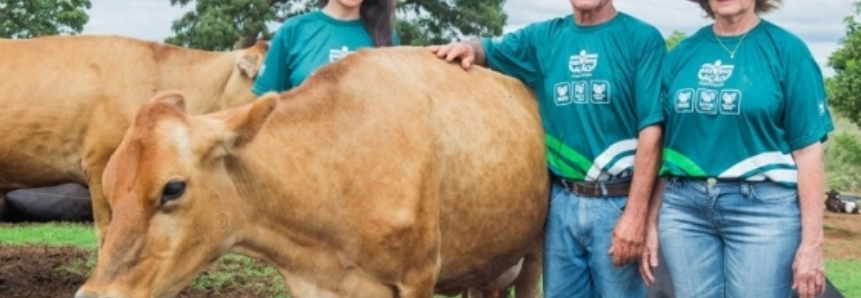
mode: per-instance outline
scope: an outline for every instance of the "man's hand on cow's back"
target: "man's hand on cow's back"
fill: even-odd
[[[645,237],[645,216],[636,213],[626,209],[618,221],[613,231],[611,246],[609,252],[612,257],[613,262],[615,266],[623,266],[635,261],[640,257],[644,245]]]
[[[472,66],[476,59],[476,48],[471,44],[464,42],[455,42],[445,45],[436,45],[427,47],[438,57],[444,59],[449,62],[459,59],[461,67],[467,71]]]

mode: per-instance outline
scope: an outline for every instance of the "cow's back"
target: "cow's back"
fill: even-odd
[[[80,151],[85,135],[94,133],[94,122],[104,124],[106,128],[123,130],[111,119],[106,119],[104,115],[118,119],[132,115],[135,104],[107,106],[102,105],[112,96],[131,94],[145,95],[146,81],[152,77],[145,74],[153,72],[146,67],[145,56],[150,50],[146,45],[123,38],[65,37],[44,37],[28,40],[0,40],[0,55],[4,56],[0,76],[0,103],[4,108],[3,117],[0,117],[0,129],[6,132],[0,142],[0,166],[3,170],[0,180],[0,188],[17,188],[71,181],[85,184],[81,172],[81,162]],[[115,61],[118,57],[141,57],[140,61]],[[133,69],[142,74],[134,77],[122,73]],[[116,55],[117,51],[123,51],[124,55]]]
[[[540,239],[547,210],[549,186],[545,161],[543,131],[535,97],[525,85],[512,78],[481,68],[465,71],[434,56],[427,49],[398,47],[389,49],[361,50],[338,63],[322,69],[304,85],[286,96],[319,96],[321,91],[337,98],[318,102],[320,113],[331,119],[323,132],[308,132],[306,126],[298,126],[296,132],[285,134],[301,139],[321,139],[314,155],[329,158],[316,163],[335,163],[330,156],[338,156],[344,160],[330,176],[346,176],[339,181],[356,180],[354,188],[367,187],[379,181],[402,177],[400,183],[422,174],[420,185],[438,183],[438,214],[442,262],[437,287],[439,292],[452,294],[467,287],[490,281],[518,262]],[[380,206],[396,206],[405,204],[403,199],[376,195],[373,200],[388,200]],[[397,214],[417,214],[411,211],[392,211],[380,216],[392,218]],[[272,116],[297,119],[305,116],[294,113]],[[279,145],[271,154],[295,151]],[[432,166],[421,166],[427,160],[432,160]],[[342,185],[334,180],[324,185]],[[335,155],[323,154],[324,150],[332,150]]]

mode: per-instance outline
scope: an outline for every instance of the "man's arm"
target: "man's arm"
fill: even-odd
[[[646,221],[653,190],[661,160],[660,155],[662,146],[661,139],[663,131],[661,125],[652,125],[640,131],[639,135],[635,161],[633,179],[626,207],[613,232],[613,242],[610,250],[615,266],[621,266],[636,260],[642,254]]]

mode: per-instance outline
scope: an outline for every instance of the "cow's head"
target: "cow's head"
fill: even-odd
[[[183,96],[178,93],[166,93],[158,96],[139,110],[132,125],[108,163],[104,175],[104,191],[112,205],[113,219],[107,231],[104,244],[100,250],[95,270],[76,295],[77,298],[94,297],[128,298],[135,297],[170,297],[176,295],[203,268],[225,253],[238,241],[237,232],[245,221],[242,201],[228,171],[229,153],[250,142],[261,129],[276,105],[277,95],[270,93],[249,104],[212,114],[200,116],[190,116],[184,112]]]
[[[242,105],[250,102],[258,97],[250,90],[259,74],[264,61],[269,49],[268,43],[264,41],[258,41],[252,46],[243,50],[234,51],[236,58],[233,70],[224,88],[221,105],[222,108],[228,108]]]

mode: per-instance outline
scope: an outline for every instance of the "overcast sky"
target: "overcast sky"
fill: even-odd
[[[191,7],[172,7],[169,0],[91,0],[93,8],[89,11],[90,19],[83,32],[89,34],[117,34],[151,40],[161,41],[172,34],[170,29],[171,23]],[[827,77],[834,72],[826,66],[828,56],[837,48],[839,40],[846,32],[841,20],[850,13],[852,0],[786,0],[784,6],[777,11],[768,14],[763,17],[799,35],[808,44]],[[711,19],[705,18],[696,4],[685,0],[614,0],[617,8],[656,25],[666,37],[675,29],[690,35],[702,26],[707,25]],[[508,18],[507,32],[529,23],[572,13],[568,0],[507,0],[505,7]]]

